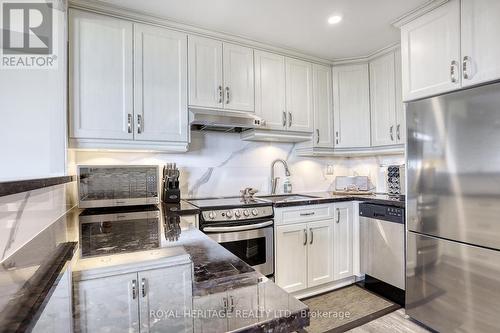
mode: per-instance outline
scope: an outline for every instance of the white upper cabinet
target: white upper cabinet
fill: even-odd
[[[333,114],[332,101],[332,85],[331,68],[327,66],[324,66],[313,64],[313,90],[314,126],[313,145],[316,147],[329,148],[333,148],[334,144]]]
[[[405,144],[406,140],[406,129],[405,106],[403,102],[402,89],[402,84],[401,61],[401,50],[397,49],[395,52],[395,98],[396,120],[396,132],[397,142],[401,144]]]
[[[199,37],[190,35],[188,38],[189,42],[188,62],[189,66],[189,105],[194,106],[213,108],[214,107],[219,108],[223,108],[223,85],[222,42],[207,38]]]
[[[395,85],[395,62],[394,53],[392,52],[370,62],[369,66],[370,72],[370,95],[371,117],[371,140],[372,146],[380,146],[398,144],[397,140],[396,129],[397,125],[396,112],[396,101],[395,96],[396,92]]]
[[[131,22],[91,13],[70,9],[69,14],[69,58],[70,86],[69,90],[70,100],[70,138],[133,139],[133,69],[132,65],[133,47],[132,38],[133,26]]]
[[[292,131],[303,132],[313,132],[313,96],[312,64],[307,62],[290,58],[286,58],[286,101],[287,123],[287,128]]]
[[[402,75],[403,99],[406,101],[438,94],[460,88],[461,84],[460,41],[460,0],[452,0],[430,12],[404,25],[401,29]],[[486,33],[493,38],[494,34]]]
[[[242,111],[247,111],[254,112],[254,53],[253,49],[232,44],[223,43],[223,65],[224,87],[224,108]]]
[[[286,117],[285,110],[286,106],[285,93],[285,57],[272,53],[261,51],[255,51],[255,111],[257,116],[261,117],[264,121],[264,127],[268,129],[282,130],[286,129]]]
[[[496,0],[461,0],[461,39],[462,81],[462,86],[467,86],[493,80],[500,78],[500,44],[498,41],[500,33],[500,1]]]
[[[355,64],[357,65],[339,66],[333,68],[333,92],[335,143],[335,148],[351,148],[370,147],[370,112],[368,64]]]
[[[135,135],[135,140],[164,141],[188,141],[187,88],[187,35],[185,34],[147,25],[137,24],[134,27],[135,36],[134,41],[134,71]]]

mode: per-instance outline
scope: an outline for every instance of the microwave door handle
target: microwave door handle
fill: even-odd
[[[241,226],[227,227],[207,227],[203,228],[203,231],[208,232],[220,232],[241,231],[251,230],[255,229],[270,226],[273,224],[273,221],[266,221],[268,222],[264,222],[256,224],[245,225]]]

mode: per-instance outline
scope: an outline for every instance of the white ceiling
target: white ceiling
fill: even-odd
[[[399,31],[391,25],[391,21],[430,0],[139,0],[102,0],[115,5],[153,14],[158,17],[166,18],[176,21],[219,32],[242,36],[261,42],[284,47],[327,59],[334,59],[365,56],[399,40]],[[336,25],[329,25],[326,20],[333,14],[342,14],[343,21]]]

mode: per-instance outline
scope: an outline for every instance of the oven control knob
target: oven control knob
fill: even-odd
[[[240,218],[241,216],[241,212],[238,210],[237,209],[234,213],[235,217]]]
[[[226,217],[228,218],[232,218],[233,214],[234,213],[230,210],[229,209],[226,213]]]
[[[252,214],[253,216],[257,216],[259,213],[257,209],[255,208],[253,209],[252,210]]]
[[[243,215],[246,217],[248,217],[250,214],[248,210],[249,209],[245,209],[243,212]]]
[[[208,217],[211,219],[215,219],[216,215],[216,213],[214,212],[209,212]]]

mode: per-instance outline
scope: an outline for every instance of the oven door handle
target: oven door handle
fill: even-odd
[[[231,227],[207,227],[203,228],[204,233],[205,232],[222,232],[239,231],[243,231],[256,229],[265,227],[273,225],[273,221],[268,221],[262,223],[239,226]]]

